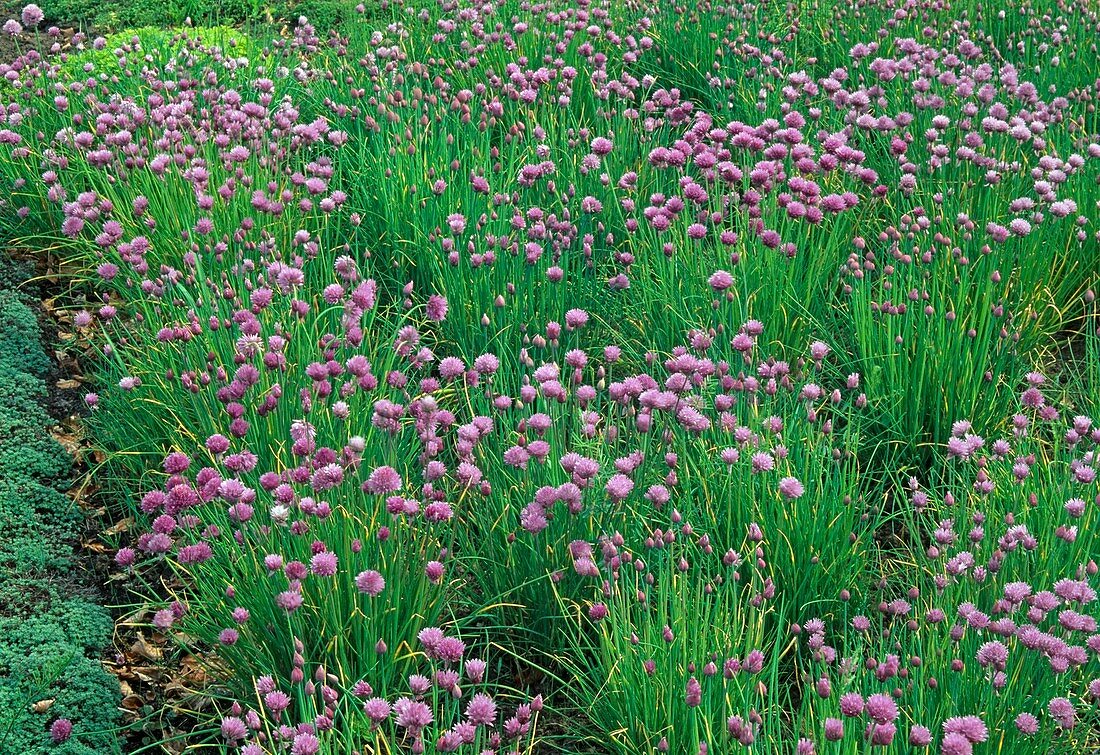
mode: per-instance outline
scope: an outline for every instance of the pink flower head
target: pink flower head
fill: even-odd
[[[730,288],[733,284],[733,277],[728,271],[722,270],[718,270],[708,278],[708,282],[712,289],[716,291],[722,291]]]
[[[315,575],[325,577],[329,577],[336,574],[338,567],[338,559],[335,553],[327,551],[323,551],[314,555],[311,560],[311,572]]]
[[[794,500],[800,498],[804,493],[804,486],[800,481],[793,477],[785,477],[780,480],[778,487],[782,496],[789,500]]]
[[[988,729],[984,723],[978,716],[970,715],[950,718],[942,724],[946,734],[961,734],[972,744],[986,741],[988,737]]]
[[[359,591],[373,597],[378,596],[385,588],[385,581],[382,575],[378,571],[372,570],[366,570],[358,574],[355,579],[356,586]]]
[[[910,729],[909,738],[909,745],[916,747],[926,747],[931,743],[932,735],[928,728],[918,724],[914,724]]]
[[[687,707],[697,707],[701,704],[702,696],[702,691],[700,683],[695,676],[691,676],[686,682],[685,700]]]
[[[41,8],[37,5],[32,3],[27,5],[22,9],[21,16],[21,20],[25,26],[33,28],[37,26],[43,19],[45,14]]]
[[[1014,722],[1018,731],[1025,736],[1030,736],[1038,732],[1039,724],[1038,719],[1033,715],[1024,711],[1018,715]]]
[[[865,707],[865,703],[861,695],[856,692],[849,692],[841,696],[840,701],[840,708],[843,715],[847,717],[855,717],[862,714]]]
[[[887,723],[895,721],[898,716],[898,710],[897,705],[893,698],[885,694],[878,693],[872,695],[867,698],[865,708],[867,716],[873,721],[877,723]]]
[[[468,704],[466,710],[466,718],[473,724],[477,726],[482,725],[492,725],[496,718],[496,704],[487,694],[481,693],[476,693]]]
[[[428,300],[426,309],[428,318],[439,323],[446,318],[448,311],[448,303],[447,299],[439,295],[431,295]]]
[[[222,719],[220,728],[223,738],[232,743],[244,739],[248,734],[247,726],[241,718],[234,716],[229,716]]]
[[[948,733],[944,737],[941,743],[941,755],[972,755],[973,751],[973,745],[966,737],[961,734],[955,733]]]
[[[623,500],[628,497],[634,487],[634,482],[628,477],[622,474],[616,474],[610,478],[605,487],[606,492],[611,499],[618,502]]]
[[[396,470],[389,466],[382,466],[374,469],[369,476],[363,487],[366,492],[377,495],[381,495],[399,490],[402,486],[402,481],[400,476]]]
[[[432,711],[425,703],[404,697],[397,700],[393,707],[396,722],[399,727],[406,729],[415,734],[420,732],[433,721]]]
[[[567,329],[574,330],[582,327],[587,324],[589,317],[588,313],[584,310],[575,308],[566,312],[565,319]]]
[[[1051,716],[1062,729],[1072,729],[1075,724],[1075,710],[1073,705],[1069,699],[1064,697],[1057,697],[1050,700],[1048,707],[1048,711]]]
[[[374,697],[364,702],[364,711],[376,726],[390,716],[391,707],[388,702],[383,699],[378,697]]]
[[[70,738],[73,728],[71,721],[66,718],[58,718],[51,723],[49,731],[52,742],[56,744],[60,744],[66,741]]]

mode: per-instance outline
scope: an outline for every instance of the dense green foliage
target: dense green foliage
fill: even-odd
[[[293,22],[303,14],[326,28],[335,28],[353,18],[357,0],[274,0],[268,3],[257,0],[128,0],[124,2],[100,2],[96,0],[45,0],[39,3],[46,15],[46,23],[103,31],[127,31],[143,27],[164,28],[183,25],[189,18],[195,25],[212,26],[223,24],[276,27]],[[25,3],[6,0],[0,4],[0,18],[16,17]]]
[[[42,377],[50,364],[41,347],[31,348],[27,345],[40,343],[41,335],[35,314],[13,290],[0,291],[0,364],[6,369]]]
[[[0,566],[0,752],[33,755],[98,755],[119,750],[116,732],[118,682],[101,667],[98,657],[110,639],[112,627],[108,612],[77,593],[73,547],[83,528],[84,516],[64,493],[72,462],[67,453],[47,432],[53,423],[43,406],[47,394],[43,380],[51,364],[43,350],[37,318],[25,295],[14,288],[26,275],[26,270],[0,259],[0,281],[7,287],[0,291],[0,439]],[[63,718],[74,722],[74,736],[59,745],[50,740],[50,723]]]

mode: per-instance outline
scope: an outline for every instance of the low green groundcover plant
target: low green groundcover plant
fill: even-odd
[[[44,351],[37,317],[25,294],[15,288],[28,277],[25,268],[1,260],[0,279],[7,288],[0,290],[0,438],[0,551],[0,752],[89,754],[118,752],[117,721],[118,682],[104,670],[97,658],[109,642],[113,626],[106,610],[81,596],[75,586],[73,544],[83,530],[83,515],[64,493],[71,464],[68,454],[47,432],[52,422],[44,408],[46,389],[43,381],[50,364]]]

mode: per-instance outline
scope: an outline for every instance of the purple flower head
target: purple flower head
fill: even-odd
[[[393,707],[396,724],[400,727],[406,729],[416,735],[433,721],[432,711],[425,703],[404,697],[396,701]]]
[[[966,716],[954,717],[944,722],[943,727],[946,734],[960,734],[973,744],[986,741],[988,737],[988,729],[984,723],[978,716],[970,715]]]
[[[867,716],[873,721],[877,723],[889,723],[895,721],[898,716],[898,710],[897,705],[893,698],[888,695],[878,693],[872,695],[867,698],[865,708]]]
[[[316,755],[320,749],[320,740],[312,732],[300,732],[294,737],[291,749],[291,755]]]
[[[26,27],[35,28],[43,19],[45,14],[41,8],[37,5],[32,3],[27,5],[22,9],[21,16],[21,20]]]
[[[863,713],[865,706],[865,702],[860,694],[852,691],[841,696],[840,701],[840,708],[843,715],[847,717],[855,717],[859,716]]]
[[[779,491],[783,497],[789,500],[794,500],[800,498],[804,493],[804,486],[800,481],[793,477],[784,477],[778,484]]]
[[[1057,697],[1050,700],[1047,709],[1051,716],[1061,729],[1072,729],[1075,724],[1075,710],[1073,705],[1069,699],[1064,697]]]
[[[700,683],[695,676],[691,676],[687,681],[685,695],[685,702],[688,707],[696,707],[700,705],[702,700],[702,691]]]
[[[479,658],[469,658],[464,665],[464,670],[467,676],[472,683],[479,683],[483,681],[487,663]]]
[[[381,495],[399,490],[402,488],[402,481],[400,476],[396,470],[389,466],[381,466],[373,470],[364,484],[363,488],[366,492],[377,495]]]
[[[466,717],[473,725],[492,725],[496,717],[496,703],[486,694],[477,692],[466,706]]]
[[[622,474],[616,474],[610,478],[605,487],[606,492],[611,499],[617,502],[624,500],[629,496],[634,487],[634,482],[628,477]]]
[[[729,288],[733,285],[734,280],[731,274],[724,270],[718,270],[711,275],[708,279],[708,283],[715,292],[723,291]]]
[[[498,358],[494,354],[486,353],[479,356],[474,360],[473,369],[480,375],[493,375],[499,369],[500,363]]]
[[[373,724],[377,725],[386,719],[390,715],[391,708],[388,702],[383,699],[378,697],[374,697],[364,702],[364,711],[368,717],[372,720]]]
[[[443,564],[437,560],[431,560],[425,566],[424,573],[433,584],[439,584],[444,574],[445,569]]]
[[[70,720],[66,718],[58,718],[52,722],[49,729],[50,737],[53,743],[60,744],[68,740],[72,734],[73,726]]]
[[[587,323],[589,319],[588,313],[584,310],[575,308],[566,312],[565,319],[567,329],[572,330],[584,327]]]
[[[428,318],[436,322],[441,322],[446,318],[448,311],[448,304],[447,299],[439,295],[433,295],[429,297],[427,304],[427,314]]]
[[[1014,722],[1017,729],[1022,735],[1027,736],[1033,735],[1038,732],[1039,724],[1038,719],[1033,715],[1024,711],[1018,715]]]
[[[872,746],[879,746],[883,747],[888,746],[892,743],[897,732],[896,724],[889,722],[877,722],[873,721],[867,724],[865,731],[865,736]]]
[[[1002,642],[995,640],[983,644],[979,649],[977,653],[977,660],[981,666],[991,666],[998,670],[1004,670],[1008,655],[1008,649]]]
[[[444,637],[438,643],[434,651],[436,657],[440,660],[450,663],[459,663],[465,650],[465,645],[460,639],[452,637]]]
[[[222,719],[220,728],[223,738],[232,743],[244,739],[248,734],[248,730],[246,724],[240,717],[230,716]]]
[[[291,700],[287,694],[279,690],[272,690],[264,695],[263,699],[264,705],[271,713],[277,715],[290,706]]]
[[[366,570],[358,574],[355,579],[356,586],[359,591],[373,597],[378,596],[385,588],[385,581],[382,575],[378,571],[372,570]]]
[[[971,755],[973,752],[973,745],[966,737],[958,733],[948,733],[944,737],[941,743],[940,755]]]
[[[323,551],[314,555],[311,560],[310,567],[311,572],[315,575],[325,577],[330,577],[335,575],[338,569],[338,559],[335,553],[327,551]]]

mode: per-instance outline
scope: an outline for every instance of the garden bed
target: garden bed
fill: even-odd
[[[122,596],[112,657],[133,744],[295,755],[428,753],[820,753],[1078,755],[1100,747],[1100,481],[1100,346],[1094,290],[1100,277],[1100,16],[1091,4],[1012,0],[1006,12],[948,3],[695,4],[646,7],[624,0],[530,3],[383,2],[322,27],[309,18],[260,27],[137,28],[104,35],[50,32],[1,69],[0,233],[60,255],[75,293],[58,316],[95,366],[82,425],[94,440],[94,503],[105,515],[84,548],[111,555],[96,573]],[[42,515],[12,505],[11,573],[71,574],[73,514],[42,504]],[[11,415],[27,441],[3,450],[8,464],[50,496],[69,469],[39,432],[40,415]],[[37,397],[48,362],[13,343],[33,336],[13,303],[12,385]],[[19,715],[41,738],[60,698],[38,714],[31,700]],[[45,23],[27,11],[8,33],[37,36]],[[69,593],[26,589],[25,596],[51,607]],[[91,631],[78,656],[91,661],[104,643]]]

